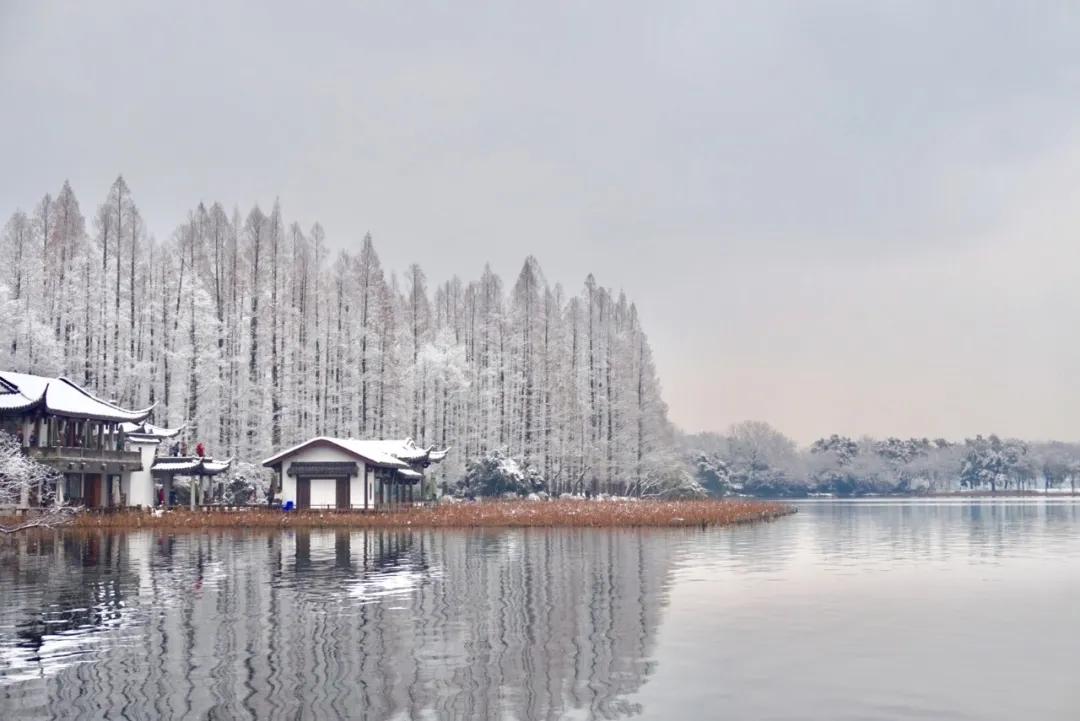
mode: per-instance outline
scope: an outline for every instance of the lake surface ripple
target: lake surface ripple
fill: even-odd
[[[272,533],[60,533],[0,539],[0,719],[393,719],[603,719],[628,717],[666,719],[1080,719],[1080,508],[1077,499],[802,502],[799,514],[770,523],[726,529],[295,531]]]

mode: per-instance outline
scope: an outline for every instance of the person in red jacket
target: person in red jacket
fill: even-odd
[[[205,457],[205,448],[203,443],[199,442],[196,447],[196,454],[200,457]]]

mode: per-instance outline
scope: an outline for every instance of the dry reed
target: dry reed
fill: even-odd
[[[156,528],[176,530],[211,528],[384,528],[561,527],[692,527],[719,526],[770,520],[795,512],[795,507],[784,503],[744,500],[661,501],[653,500],[556,500],[552,501],[501,501],[450,503],[374,513],[324,511],[284,512],[266,509],[247,509],[225,512],[218,510],[173,510],[156,515],[145,511],[129,511],[100,514],[81,513],[69,526],[76,528]]]

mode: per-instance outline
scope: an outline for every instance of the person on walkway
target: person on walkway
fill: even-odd
[[[196,446],[196,453],[200,458],[205,457],[205,448],[203,443],[199,442]]]

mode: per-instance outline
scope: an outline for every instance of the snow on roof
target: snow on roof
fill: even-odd
[[[231,464],[232,458],[221,461],[214,461],[209,458],[195,457],[165,457],[157,459],[151,468],[152,472],[177,474],[208,475],[215,475],[227,469]]]
[[[201,463],[197,460],[176,458],[170,458],[172,459],[156,461],[152,467],[152,471],[171,472],[176,472],[191,471],[199,467]]]
[[[160,442],[161,440],[174,437],[180,433],[186,426],[186,424],[175,428],[167,428],[156,426],[144,421],[141,423],[120,423],[121,430],[130,437],[135,436],[140,437],[144,437],[149,440],[156,440]]]
[[[26,410],[42,400],[40,396],[32,397],[22,393],[16,385],[6,380],[0,375],[0,410]]]
[[[292,455],[310,446],[317,445],[334,445],[349,454],[358,457],[372,465],[393,468],[407,468],[408,464],[388,452],[400,441],[367,441],[352,439],[344,439],[320,436],[296,445],[281,452],[263,461],[263,466],[271,466]]]
[[[400,475],[407,478],[418,479],[424,477],[420,472],[410,469],[398,469],[397,472]]]
[[[14,386],[24,398],[33,400],[30,405],[43,400],[46,410],[55,415],[118,422],[140,422],[148,416],[153,407],[141,410],[128,410],[98,398],[89,392],[66,378],[50,378],[35,375],[2,371],[0,377],[7,386]],[[16,405],[10,408],[20,408]]]
[[[446,451],[437,452],[417,447],[411,438],[384,440],[372,440],[342,439],[322,436],[314,438],[291,447],[263,461],[263,466],[272,466],[312,445],[332,445],[375,466],[390,468],[405,469],[409,468],[409,464],[426,460],[441,461]]]
[[[231,458],[224,461],[216,462],[208,460],[204,460],[203,467],[208,474],[216,474],[228,469],[231,464],[232,460]]]

